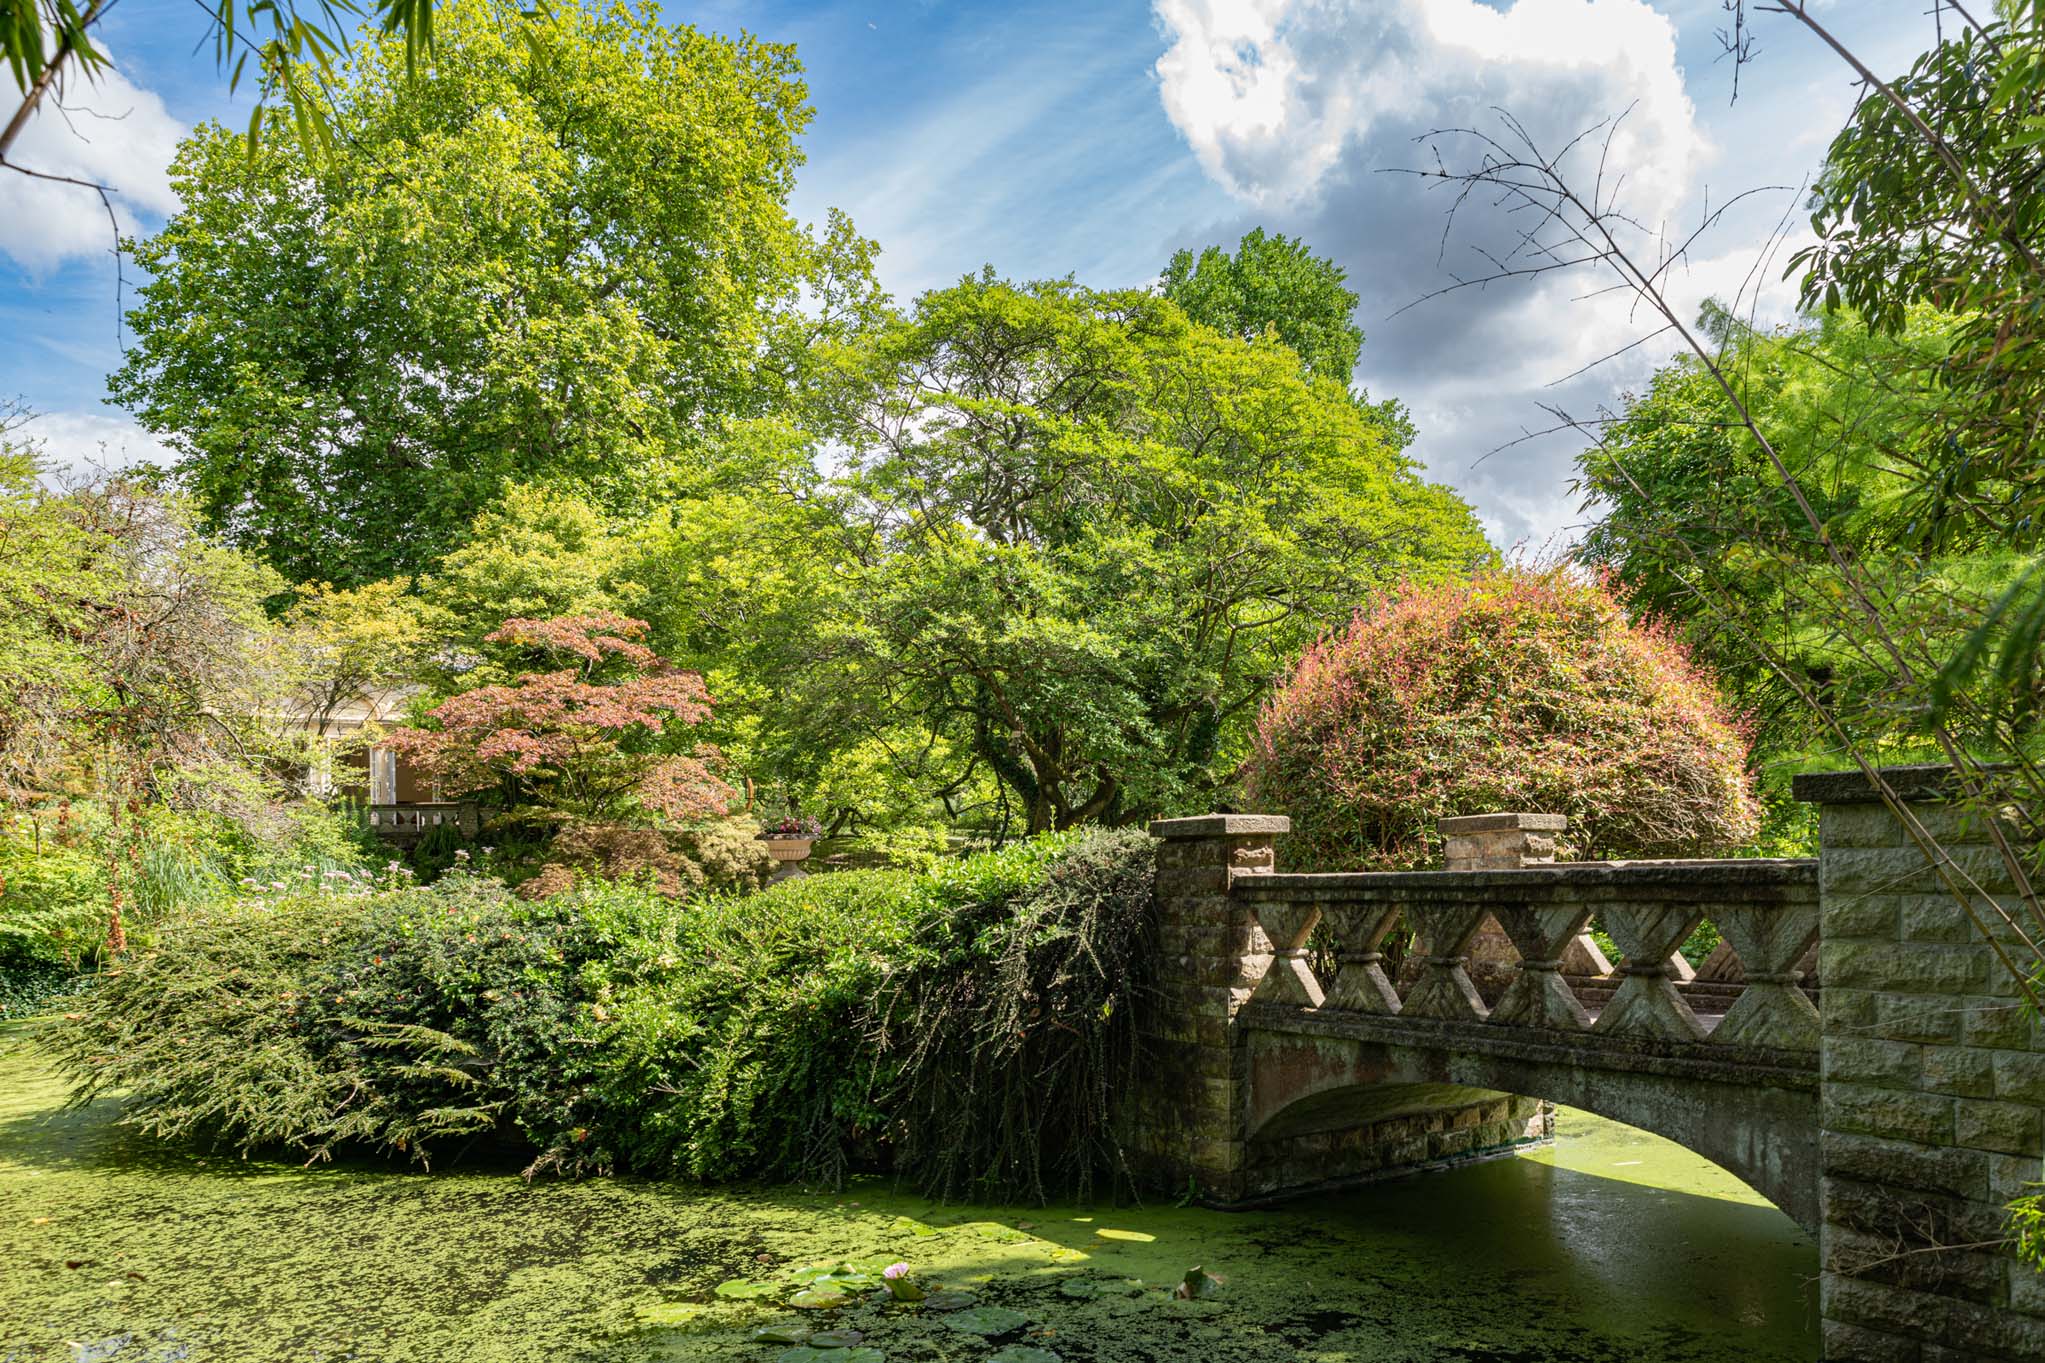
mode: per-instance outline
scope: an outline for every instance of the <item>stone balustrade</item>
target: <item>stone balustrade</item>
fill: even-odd
[[[1818,876],[1813,860],[1587,862],[1521,866],[1513,869],[1333,874],[1270,874],[1239,878],[1232,888],[1269,944],[1273,958],[1249,997],[1257,1003],[1673,1042],[1816,1052],[1820,1033],[1818,1012],[1798,969],[1818,934]],[[1679,984],[1692,976],[1679,947],[1709,917],[1740,966],[1736,996],[1722,1016],[1699,1012]],[[1567,955],[1595,924],[1620,951],[1606,997],[1592,1010],[1579,998]],[[1470,975],[1470,945],[1489,920],[1496,923],[1514,952],[1500,997],[1488,1006]],[[1386,969],[1384,943],[1400,929],[1410,934],[1417,967],[1403,991]],[[1309,944],[1320,929],[1336,964],[1330,980],[1316,975]]]
[[[405,845],[419,841],[432,831],[443,826],[453,827],[465,837],[473,838],[479,834],[481,821],[479,805],[472,801],[435,801],[407,803],[373,804],[366,807],[369,828],[384,841]]]

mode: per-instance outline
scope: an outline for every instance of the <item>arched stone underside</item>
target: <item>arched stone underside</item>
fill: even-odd
[[[1412,1024],[1373,1018],[1315,1016],[1308,1010],[1253,1004],[1243,1014],[1246,1070],[1246,1197],[1255,1199],[1371,1177],[1382,1167],[1417,1166],[1498,1149],[1535,1137],[1533,1114],[1498,1103],[1504,1095],[1580,1108],[1667,1138],[1732,1172],[1813,1234],[1819,1224],[1818,1082],[1812,1069],[1766,1057],[1641,1055],[1633,1066],[1617,1067],[1608,1051],[1588,1056],[1562,1039],[1545,1041],[1484,1024],[1430,1023],[1423,1038]],[[1520,1120],[1529,1130],[1517,1139],[1458,1141],[1455,1131],[1498,1132],[1498,1121]],[[1355,1151],[1365,1146],[1394,1154],[1387,1161],[1357,1163]],[[1448,1132],[1412,1131],[1414,1123],[1446,1117]],[[1423,1134],[1434,1138],[1428,1146],[1397,1144]],[[1338,1133],[1365,1133],[1379,1139],[1344,1141]]]

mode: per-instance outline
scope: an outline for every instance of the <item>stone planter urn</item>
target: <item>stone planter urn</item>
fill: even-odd
[[[808,836],[761,834],[759,839],[764,842],[768,853],[778,864],[769,880],[769,884],[806,875],[801,863],[809,857],[815,838]]]

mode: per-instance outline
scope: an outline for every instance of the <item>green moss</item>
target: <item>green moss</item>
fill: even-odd
[[[1581,1363],[1642,1359],[1754,1363],[1808,1359],[1812,1247],[1785,1219],[1694,1158],[1587,1117],[1550,1163],[1514,1159],[1251,1215],[1164,1207],[1011,1209],[937,1205],[868,1181],[836,1196],[787,1189],[717,1190],[628,1179],[526,1182],[496,1166],[426,1174],[344,1164],[309,1167],[169,1147],[114,1124],[110,1100],[75,1109],[19,1030],[0,1034],[0,1337],[0,1357],[15,1363],[313,1360],[492,1363],[772,1360],[789,1346],[751,1340],[761,1325],[856,1329],[891,1362],[981,1363],[1007,1346],[1061,1350],[1068,1363],[1498,1360]],[[945,1327],[942,1312],[859,1303],[831,1312],[795,1312],[775,1298],[718,1296],[719,1283],[766,1280],[794,1292],[796,1269],[847,1261],[868,1271],[900,1259],[928,1283],[1028,1318],[1014,1338],[986,1339]],[[1634,1158],[1653,1159],[1658,1177],[1704,1194],[1614,1181],[1595,1172]],[[1218,1297],[1178,1302],[1167,1293],[1196,1263],[1225,1281]]]

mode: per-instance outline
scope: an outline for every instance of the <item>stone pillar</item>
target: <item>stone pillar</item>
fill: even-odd
[[[1436,826],[1444,840],[1444,869],[1451,871],[1510,869],[1554,863],[1556,835],[1567,829],[1566,815],[1531,813],[1495,813],[1441,819]],[[1520,958],[1510,939],[1490,915],[1485,916],[1468,948],[1468,973],[1485,1004],[1495,1006],[1509,984]],[[1612,969],[1587,934],[1578,934],[1563,950],[1564,972],[1579,975],[1605,975]]]
[[[1494,813],[1440,819],[1436,826],[1444,841],[1444,867],[1451,871],[1510,869],[1555,862],[1556,835],[1567,828],[1567,815],[1531,813]]]
[[[1857,772],[1796,777],[1797,798],[1820,804],[1821,1135],[1820,1294],[1825,1359],[1830,1363],[2004,1363],[2045,1358],[2045,1279],[2005,1251],[2006,1205],[2045,1177],[2045,1030],[2019,1001],[2017,985],[1961,903],[1943,890],[1924,856]],[[1890,769],[1884,776],[1956,863],[1996,899],[2014,908],[2011,880],[1978,821],[1949,806],[1945,768]],[[1993,910],[1977,899],[1975,913],[1993,923]]]
[[[1143,1026],[1144,1070],[1129,1137],[1130,1156],[1143,1180],[1161,1189],[1192,1190],[1205,1200],[1238,1201],[1244,1193],[1247,1105],[1246,1058],[1233,1020],[1275,958],[1272,945],[1247,908],[1230,897],[1229,886],[1238,876],[1270,873],[1275,867],[1275,838],[1290,831],[1290,820],[1281,816],[1229,814],[1164,820],[1149,825],[1151,834],[1160,839],[1156,888],[1158,930],[1157,991]]]

